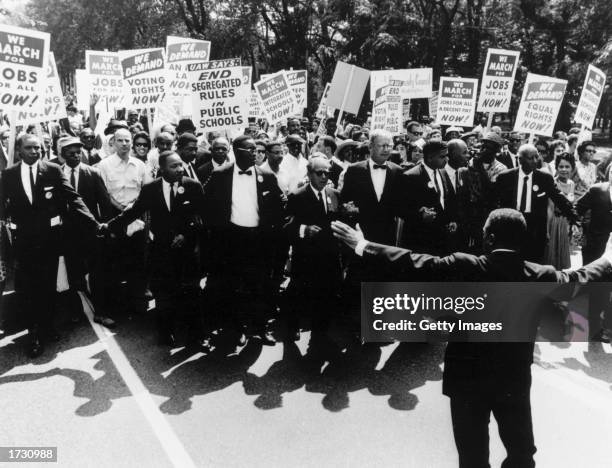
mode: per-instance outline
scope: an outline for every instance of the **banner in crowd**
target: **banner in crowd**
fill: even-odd
[[[370,100],[375,100],[375,91],[388,84],[390,80],[402,82],[401,89],[401,97],[406,99],[427,98],[432,95],[432,81],[433,73],[432,68],[418,68],[414,69],[399,69],[372,71],[370,75]]]
[[[218,130],[225,130],[237,128],[245,128],[248,124],[248,100],[249,87],[244,85],[245,73],[239,59],[226,59],[197,63],[188,65],[188,78],[191,83],[192,119],[197,128],[203,129],[208,132]]]
[[[259,119],[264,117],[262,106],[259,96],[256,90],[249,90],[249,118]]]
[[[187,96],[191,96],[190,83],[187,74],[187,64],[209,61],[211,43],[209,41],[173,36],[167,36],[166,45],[166,75],[167,81],[166,92]]]
[[[595,118],[604,90],[606,79],[606,74],[593,65],[589,65],[588,68],[579,102],[575,114],[574,121],[590,129],[592,129]]]
[[[0,25],[0,62],[2,62],[2,72],[0,76],[0,107],[4,110],[11,110],[35,113],[42,112],[44,104],[42,97],[45,95],[47,71],[49,60],[49,51],[50,35],[47,33],[5,25]]]
[[[528,73],[523,90],[522,97],[517,114],[514,127],[514,131],[522,132],[530,134],[546,136],[552,136],[554,127],[557,117],[566,89],[567,81],[551,77]]]
[[[401,133],[402,125],[402,99],[400,93],[401,81],[390,80],[388,84],[377,90],[372,113],[372,129],[383,129],[388,131],[394,135]]]
[[[403,99],[402,102],[402,118],[404,123],[408,122],[411,120],[410,116],[411,100],[409,99]]]
[[[329,109],[327,105],[327,98],[331,85],[328,81],[325,86],[323,93],[321,97],[319,105],[316,112],[315,116],[320,119],[325,119],[329,113]]]
[[[75,82],[76,92],[75,96],[76,100],[76,107],[80,110],[86,111],[89,109],[90,97],[90,89],[89,76],[86,69],[75,69]]]
[[[125,107],[125,102],[126,98],[121,66],[118,53],[117,52],[95,51],[88,50],[85,52],[86,64],[86,69],[91,88],[90,93],[100,96],[99,106],[103,105],[110,110]]]
[[[270,125],[274,125],[290,116],[295,114],[298,109],[294,91],[292,90],[284,70],[282,70],[263,79],[254,84],[255,89],[260,99],[264,113]]]
[[[35,113],[23,111],[19,111],[16,120],[17,124],[45,122],[66,118],[67,116],[64,98],[57,70],[53,52],[49,52],[49,56],[46,80],[47,85],[44,96],[44,104],[41,112]]]
[[[301,111],[307,107],[307,70],[291,70],[285,72],[290,85],[293,90],[295,94],[297,103],[297,107]]]
[[[124,82],[127,98],[126,105],[141,109],[144,108],[151,108],[164,100],[165,88],[165,71],[164,48],[151,48],[149,49],[127,50],[118,52],[121,64]]]
[[[510,104],[516,71],[518,66],[520,52],[516,51],[497,49],[488,49],[483,75],[477,110],[481,112],[500,113],[504,113],[508,112]]]
[[[429,99],[428,104],[429,102],[429,117],[434,120],[436,120],[437,116],[438,102],[438,91],[434,91]]]
[[[370,71],[344,62],[339,61],[336,66],[327,99],[327,106],[356,115],[358,113],[370,75]]]
[[[478,80],[470,78],[448,77],[441,77],[438,95],[438,103],[436,117],[436,122],[443,125],[472,126],[475,112],[476,96],[478,85]]]

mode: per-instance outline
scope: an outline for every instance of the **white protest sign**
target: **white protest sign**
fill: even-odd
[[[429,99],[429,117],[434,120],[437,118],[438,100],[438,91],[434,91]]]
[[[324,119],[328,116],[328,112],[327,99],[331,84],[327,83],[325,87],[318,107],[315,116],[320,119]]]
[[[258,93],[254,90],[250,90],[249,99],[249,113],[248,117],[251,118],[259,119],[264,117],[263,113],[262,106]]]
[[[307,107],[307,70],[292,70],[290,71],[286,71],[287,79],[295,94],[297,102],[297,106],[299,109],[303,109]]]
[[[76,107],[81,110],[89,110],[90,92],[90,88],[89,75],[85,69],[75,69],[76,103]]]
[[[44,104],[42,97],[45,95],[49,50],[50,34],[6,25],[0,25],[0,62],[2,62],[2,71],[0,75],[0,107],[5,110],[25,111],[35,113],[42,112]]]
[[[344,62],[338,62],[335,69],[327,99],[327,106],[340,110],[339,119],[340,120],[342,112],[348,112],[352,114],[357,114],[363,98],[364,92],[370,77],[370,71]]]
[[[574,119],[577,123],[589,128],[593,127],[594,120],[602,97],[606,80],[606,74],[596,67],[589,65],[588,68],[579,102],[576,110]]]
[[[441,77],[438,95],[438,102],[436,123],[445,125],[472,126],[475,112],[476,96],[478,84],[478,79],[452,77]]]
[[[432,79],[433,73],[431,68],[418,68],[416,69],[402,69],[382,70],[372,71],[370,77],[370,100],[374,100],[376,91],[389,83],[391,80],[403,82],[401,86],[401,97],[413,99],[420,98],[429,98],[432,94]]]
[[[488,49],[482,81],[477,110],[480,112],[501,113],[508,112],[512,95],[512,91],[520,54],[518,51],[514,51],[499,49]]]
[[[294,92],[289,84],[285,71],[280,71],[266,78],[261,80],[254,84],[255,89],[259,96],[264,113],[270,125],[273,125],[296,113],[297,103]]]
[[[35,113],[23,111],[19,111],[16,120],[17,124],[30,123],[45,122],[62,119],[67,117],[65,102],[60,83],[53,52],[50,52],[49,56],[46,81],[47,85],[44,96],[44,104],[41,113]]]
[[[187,64],[209,61],[211,43],[209,41],[173,36],[167,36],[166,47],[166,74],[167,82],[166,93],[170,93],[184,95],[191,95],[190,85],[187,73]]]
[[[164,48],[152,48],[150,49],[127,50],[118,52],[123,74],[124,85],[127,89],[127,94],[128,98],[126,104],[140,109],[153,107],[164,99],[165,87],[165,83]]]
[[[374,101],[372,116],[372,129],[384,129],[395,135],[401,133],[402,125],[402,100],[400,92],[401,81],[396,81],[392,80],[386,85],[376,91],[376,97]]]
[[[237,128],[245,128],[248,124],[248,94],[249,88],[244,85],[244,71],[240,64],[240,59],[226,59],[224,60],[210,61],[188,65],[188,76],[191,83],[192,101],[192,120],[197,127],[206,131],[225,130]]]
[[[86,70],[89,76],[90,87],[90,94],[96,94],[100,96],[99,107],[108,105],[109,110],[125,107],[125,101],[126,99],[121,66],[118,53],[114,52],[96,51],[87,50],[85,53],[86,59]]]
[[[568,81],[551,77],[528,73],[523,90],[523,94],[519,107],[514,127],[514,131],[523,132],[536,135],[551,136],[565,92]]]

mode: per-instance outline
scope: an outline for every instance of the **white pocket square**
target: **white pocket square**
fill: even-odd
[[[53,189],[53,186],[45,186],[44,189],[45,191],[49,191]]]
[[[547,194],[544,192],[542,192],[536,195],[536,197],[539,197],[537,198],[545,196]]]
[[[267,191],[263,191],[265,192],[262,192],[262,196],[265,196],[269,194],[271,192]]]

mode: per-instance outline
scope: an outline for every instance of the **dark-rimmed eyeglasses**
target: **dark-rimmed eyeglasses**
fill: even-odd
[[[324,176],[329,177],[330,175],[330,171],[324,170],[316,170],[314,171],[313,171],[316,175],[320,177]]]

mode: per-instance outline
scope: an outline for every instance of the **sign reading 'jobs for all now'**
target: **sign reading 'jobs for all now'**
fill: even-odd
[[[44,105],[43,98],[45,94],[47,73],[49,61],[49,47],[50,35],[46,33],[4,25],[0,25],[0,107],[5,110],[13,110],[34,113],[41,113]]]
[[[108,106],[109,109],[125,107],[125,92],[121,65],[118,53],[114,52],[97,51],[86,50],[86,71],[89,77],[89,85],[91,89],[91,93],[100,96],[100,103]]]
[[[519,52],[499,49],[488,49],[478,103],[478,112],[504,113],[508,112],[512,95],[512,91],[519,58]]]
[[[593,127],[594,120],[603,94],[606,80],[606,75],[601,70],[589,64],[582,92],[576,111],[574,119],[577,123],[589,128]]]
[[[438,95],[438,102],[436,123],[445,125],[472,126],[475,112],[476,94],[478,83],[478,79],[451,77],[441,77]]]
[[[565,92],[567,81],[551,77],[528,73],[525,84],[514,127],[514,131],[538,135],[551,136]]]

